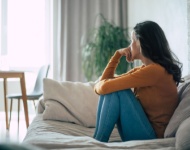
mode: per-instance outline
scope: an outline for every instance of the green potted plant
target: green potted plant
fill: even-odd
[[[121,27],[115,25],[115,24],[108,21],[101,15],[101,24],[98,28],[94,28],[89,32],[85,43],[82,47],[82,65],[85,76],[86,77],[88,81],[96,79],[101,75],[108,62],[111,57],[115,52],[117,50],[121,48],[127,47],[130,43],[128,36],[128,30]],[[126,61],[125,57],[122,57],[118,66],[116,70],[116,74],[121,74],[126,72],[133,67],[133,64]]]

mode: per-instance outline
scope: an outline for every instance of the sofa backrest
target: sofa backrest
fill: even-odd
[[[179,104],[174,113],[165,131],[164,136],[165,137],[175,137],[177,131],[181,123],[189,117],[190,117],[190,75],[184,77],[185,81],[186,82],[182,83],[178,86],[179,100]]]

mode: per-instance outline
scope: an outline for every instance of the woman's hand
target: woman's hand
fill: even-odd
[[[126,56],[126,61],[131,62],[133,61],[132,57],[131,48],[129,47],[121,49],[118,50],[118,51],[122,56]]]

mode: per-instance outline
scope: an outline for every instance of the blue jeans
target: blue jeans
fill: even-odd
[[[110,136],[116,124],[120,135],[122,140],[122,141],[137,140],[155,139],[156,137],[155,133],[143,109],[141,105],[134,95],[134,93],[133,93],[130,89],[126,90],[119,91],[104,95],[100,95],[97,112],[96,127],[94,135],[94,138],[99,141],[104,142],[108,142]]]

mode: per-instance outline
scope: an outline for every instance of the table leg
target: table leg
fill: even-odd
[[[27,99],[26,92],[25,79],[24,72],[23,75],[20,79],[21,89],[23,102],[25,117],[26,125],[28,128],[29,124],[29,119],[28,112]]]
[[[6,99],[7,91],[7,78],[4,78],[4,103],[5,111],[6,125],[6,129],[9,129],[8,120],[8,115],[7,102],[7,97]]]

